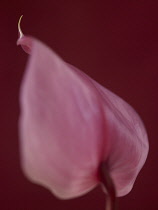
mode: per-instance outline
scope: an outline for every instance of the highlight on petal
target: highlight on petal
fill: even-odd
[[[19,123],[19,129],[21,156],[21,163],[24,171],[28,178],[32,181],[40,184],[51,190],[53,194],[60,198],[64,199],[73,198],[84,194],[100,184],[99,170],[98,169],[101,162],[106,162],[111,177],[116,188],[116,192],[117,196],[123,196],[130,192],[138,174],[145,162],[149,148],[147,134],[140,118],[133,108],[119,97],[99,84],[81,71],[75,67],[65,62],[52,50],[44,44],[33,38],[24,36],[18,40],[18,44],[29,48],[30,55],[25,74],[21,85],[20,100],[21,113]]]

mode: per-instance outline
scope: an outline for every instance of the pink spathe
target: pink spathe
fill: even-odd
[[[21,110],[19,124],[21,158],[21,162],[24,172],[31,181],[42,185],[51,190],[53,194],[62,199],[67,199],[76,197],[86,193],[95,187],[100,183],[98,172],[98,168],[102,160],[106,162],[109,168],[109,172],[115,185],[117,196],[123,196],[130,192],[133,186],[134,182],[146,159],[149,146],[146,132],[140,118],[131,106],[129,105],[119,97],[102,86],[81,71],[64,61],[52,50],[44,44],[33,38],[24,36],[16,42],[22,46],[24,50],[30,54],[29,60],[27,66],[21,86],[20,99],[20,104]]]

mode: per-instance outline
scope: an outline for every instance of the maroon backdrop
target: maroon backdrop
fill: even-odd
[[[158,143],[157,139],[158,133],[158,111],[157,113],[158,101],[157,87],[158,81],[158,1],[153,1],[137,0],[129,1],[125,0],[121,1],[77,0],[47,0],[7,1],[0,0],[0,36],[1,40],[0,47],[0,113],[1,118],[0,125],[0,203],[0,209],[5,210],[69,210],[73,209],[78,210],[104,210],[105,202],[105,196],[99,188],[96,189],[84,196],[76,199],[64,201],[58,200],[47,190],[31,183],[24,177],[20,168],[19,159],[19,147],[17,125],[19,113],[19,104],[18,100],[20,84],[27,60],[27,56],[20,48],[16,46],[17,34],[17,23],[19,18],[23,13],[22,27],[23,31],[38,38],[54,49],[58,53],[68,62],[81,69],[93,78],[123,98],[137,110],[144,122],[148,132],[150,147],[150,152],[145,166],[138,177],[133,190],[126,196],[119,199],[120,210],[157,210],[158,182],[157,183],[158,171]]]

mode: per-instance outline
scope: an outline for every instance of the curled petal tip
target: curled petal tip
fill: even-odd
[[[17,45],[21,45],[21,46],[25,52],[29,54],[31,53],[32,45],[32,38],[29,37],[24,35],[21,29],[21,25],[20,27],[22,17],[24,16],[22,15],[21,15],[18,22],[18,27],[19,37],[17,41]]]
[[[19,38],[22,38],[24,35],[21,29],[20,22],[21,24],[21,20],[23,16],[24,15],[21,15],[18,22],[18,26]]]

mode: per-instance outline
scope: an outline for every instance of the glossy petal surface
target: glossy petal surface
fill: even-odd
[[[19,124],[21,147],[22,166],[26,174],[33,182],[41,184],[51,190],[57,197],[65,199],[79,196],[89,191],[99,183],[98,172],[98,168],[101,161],[106,161],[109,167],[110,173],[116,187],[117,196],[122,196],[128,193],[131,189],[136,178],[146,159],[148,151],[148,144],[147,135],[141,120],[131,106],[130,106],[120,98],[93,80],[81,71],[65,62],[49,48],[37,40],[29,37],[22,37],[18,42],[26,52],[31,53],[22,84],[20,98],[21,112]]]

